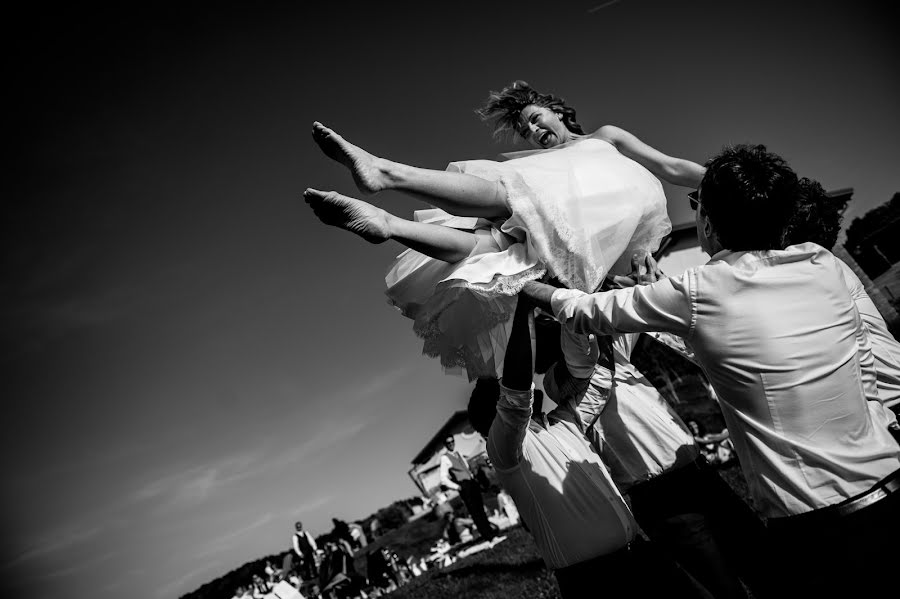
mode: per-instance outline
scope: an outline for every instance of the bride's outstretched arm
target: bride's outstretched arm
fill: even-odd
[[[699,187],[705,170],[703,166],[689,160],[669,156],[643,142],[634,135],[623,129],[611,125],[607,125],[600,128],[593,136],[612,143],[621,154],[639,163],[659,178],[676,185],[695,188]]]

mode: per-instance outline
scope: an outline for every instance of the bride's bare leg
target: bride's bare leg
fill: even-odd
[[[313,125],[313,138],[327,156],[343,164],[350,170],[358,188],[365,194],[373,194],[386,189],[391,189],[408,192],[454,215],[499,218],[510,216],[505,187],[498,181],[494,182],[467,174],[414,167],[377,157],[350,143],[334,131],[316,121]]]
[[[400,218],[368,203],[333,192],[324,192],[308,188],[304,193],[305,200],[312,208],[317,217],[324,223],[353,232],[367,241],[378,244],[390,239],[397,241],[406,246],[436,259],[453,263],[468,257],[475,247],[477,239],[474,234],[444,226],[412,221]]]

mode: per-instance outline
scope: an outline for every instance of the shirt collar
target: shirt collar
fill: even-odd
[[[717,261],[725,261],[729,262],[732,261],[728,259],[730,256],[740,254],[744,252],[734,252],[730,250],[726,249],[722,249],[711,257],[709,261],[705,264],[710,264]]]
[[[718,252],[711,257],[707,264],[711,264],[718,261],[723,261],[733,266],[748,254],[754,259],[773,257],[780,261],[790,261],[807,258],[819,253],[828,251],[812,242],[804,242],[806,243],[797,244],[790,246],[782,250],[747,250],[735,251],[724,249]]]

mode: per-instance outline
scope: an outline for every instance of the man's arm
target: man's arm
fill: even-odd
[[[497,405],[497,414],[491,426],[488,439],[490,457],[495,467],[501,470],[512,469],[518,465],[522,456],[522,447],[532,412],[534,395],[532,382],[533,372],[531,337],[530,330],[533,307],[520,296],[513,318],[513,324],[504,358],[503,376],[500,387],[500,395]]]
[[[561,324],[574,332],[607,335],[656,331],[672,333],[686,338],[693,334],[694,306],[689,287],[689,281],[694,275],[692,270],[681,276],[663,280],[653,284],[592,294],[585,294],[576,290],[557,290],[551,297],[551,305],[554,314]]]
[[[607,125],[600,128],[594,135],[613,144],[620,153],[645,167],[657,177],[677,185],[698,188],[705,172],[705,168],[695,162],[666,155],[645,143],[632,134],[618,127]]]
[[[295,533],[292,537],[292,542],[294,551],[296,555],[302,557],[303,555],[299,545],[298,535]]]
[[[522,293],[543,309],[549,302],[551,311],[562,325],[577,333],[611,334],[659,331],[687,337],[692,333],[694,309],[691,293],[692,280],[696,275],[692,269],[679,276],[662,280],[652,284],[592,294],[586,294],[578,290],[558,289],[542,283],[530,282],[523,287]]]
[[[309,543],[311,547],[314,552],[318,550],[317,544],[314,537],[307,531],[305,531],[306,536]]]
[[[504,362],[502,382],[503,386],[513,391],[525,391],[531,389],[533,376],[533,361],[530,330],[533,311],[533,306],[519,298],[513,318],[513,324],[507,346]]]
[[[528,281],[523,287],[520,293],[520,301],[523,295],[530,304],[547,312],[552,314],[551,300],[554,292],[559,288],[545,283],[534,281]]]
[[[446,454],[442,454],[440,458],[440,482],[443,487],[459,491],[460,487],[456,482],[451,479],[450,474],[451,463],[449,458]]]

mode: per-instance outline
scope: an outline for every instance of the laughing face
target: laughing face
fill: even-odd
[[[548,108],[535,105],[528,105],[521,111],[519,119],[519,132],[526,141],[534,148],[550,148],[569,141],[574,138],[562,121],[560,116]]]

